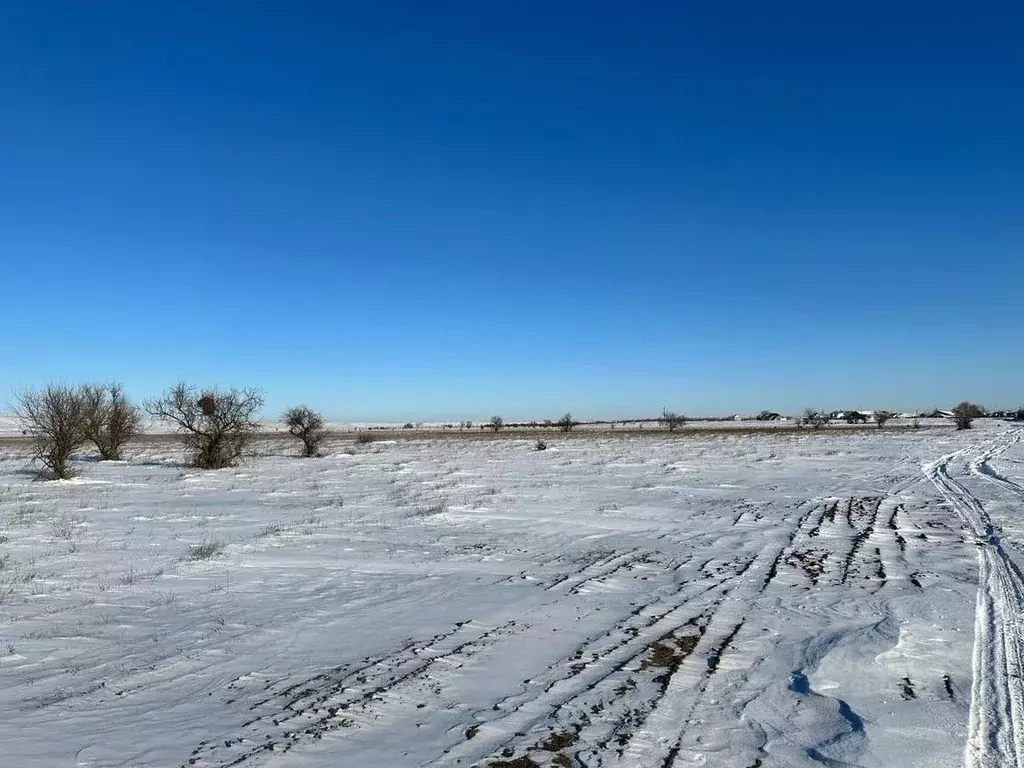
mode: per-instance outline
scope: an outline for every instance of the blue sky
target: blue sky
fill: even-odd
[[[4,288],[0,316],[0,396],[49,380],[121,379],[141,399],[176,381],[264,387],[269,413],[303,400],[338,418],[398,419],[641,415],[668,407],[693,414],[819,407],[925,407],[971,398],[992,406],[1024,402],[1024,320],[1024,7],[1017,3],[768,3],[474,2],[16,2],[5,3],[0,35],[0,233]]]

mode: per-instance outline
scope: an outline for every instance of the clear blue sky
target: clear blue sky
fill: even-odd
[[[770,408],[943,406],[965,397],[993,406],[1024,402],[1024,5],[1018,2],[525,2],[182,2],[13,0],[4,4],[0,35],[0,239],[3,297],[0,319],[0,396],[47,380],[121,379],[140,400],[176,381],[262,386],[270,413],[303,400],[338,418],[556,417],[568,409],[581,417],[654,414],[663,406],[698,415]]]

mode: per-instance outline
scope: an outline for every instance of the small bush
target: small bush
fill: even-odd
[[[661,420],[667,427],[671,433],[673,432],[679,427],[685,424],[686,418],[681,414],[663,409]]]
[[[303,447],[303,457],[310,458],[319,455],[319,448],[322,442],[327,436],[322,415],[307,406],[302,405],[289,408],[283,414],[281,419],[287,427],[289,434],[301,440]]]
[[[70,461],[71,454],[86,440],[85,429],[86,406],[81,390],[64,384],[50,384],[43,389],[24,392],[18,396],[12,410],[16,418],[21,422],[24,432],[33,438],[35,446],[33,460],[38,461],[45,467],[45,475],[54,479],[66,479],[72,476]]]
[[[984,409],[979,406],[968,401],[962,401],[954,408],[953,413],[958,430],[964,430],[971,429],[973,425],[973,420],[984,414]]]
[[[564,432],[570,432],[578,422],[574,421],[571,413],[565,413],[557,423],[558,427]]]
[[[881,410],[874,411],[874,420],[879,429],[882,429],[888,421],[892,418],[892,414],[889,412]]]
[[[829,419],[827,415],[812,408],[806,408],[803,417],[803,423],[811,426],[815,429],[819,429],[827,424]]]
[[[84,436],[96,446],[103,460],[116,461],[121,459],[124,445],[140,433],[142,422],[141,412],[137,407],[128,402],[121,384],[115,382],[104,385],[84,385],[81,390],[84,408]]]
[[[261,393],[254,388],[221,390],[215,388],[204,390],[180,382],[158,398],[148,401],[144,407],[151,416],[173,426],[184,438],[191,465],[204,469],[216,469],[233,466],[261,429],[256,417],[264,402]]]
[[[493,416],[490,420],[489,425],[492,430],[496,433],[503,428],[504,424],[503,418],[499,416]]]
[[[225,543],[220,541],[208,541],[189,547],[185,558],[190,561],[197,561],[210,559],[220,554],[225,548]]]
[[[356,432],[355,441],[358,444],[367,444],[375,442],[376,438],[375,436],[367,432],[363,431]]]
[[[543,451],[547,449],[547,443],[542,439],[538,439],[534,448],[538,451]]]

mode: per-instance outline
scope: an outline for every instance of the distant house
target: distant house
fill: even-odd
[[[781,414],[774,412],[767,411],[763,411],[754,418],[759,421],[777,421],[781,419]]]
[[[845,411],[835,411],[830,414],[830,419],[835,420],[843,420],[850,424],[861,423],[867,423],[869,419],[873,417],[873,411],[865,411],[847,410]]]
[[[952,411],[946,410],[937,409],[929,413],[922,414],[922,418],[953,418],[954,414]]]

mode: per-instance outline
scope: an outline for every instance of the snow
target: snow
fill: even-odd
[[[16,417],[10,416],[0,415],[0,437],[19,436],[22,434],[22,428]]]
[[[154,439],[135,446],[127,463],[78,459],[78,480],[37,483],[26,470],[26,446],[12,442],[0,446],[0,734],[5,764],[21,768],[211,766],[738,766],[1022,766],[1019,547],[1024,546],[1024,453],[1018,429],[983,420],[971,433],[943,429],[737,434],[689,432],[673,439],[601,434],[548,438],[548,451],[532,451],[533,439],[410,439],[365,445],[338,440],[324,459],[298,460],[285,440],[269,439],[239,468],[205,473],[184,467],[174,442]]]

